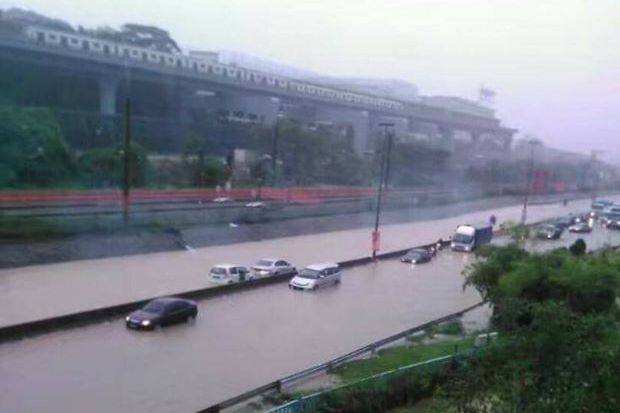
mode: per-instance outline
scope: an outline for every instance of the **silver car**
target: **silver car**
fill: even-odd
[[[297,273],[296,269],[293,265],[286,261],[282,259],[278,258],[268,258],[259,260],[252,268],[253,275],[257,278],[269,276],[282,275],[287,274],[294,275]]]
[[[314,290],[325,286],[339,284],[341,280],[341,272],[338,264],[332,263],[326,263],[322,264],[317,264],[308,266],[301,270],[289,283],[289,288],[303,290]]]

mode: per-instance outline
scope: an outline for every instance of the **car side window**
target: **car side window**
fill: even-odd
[[[233,267],[230,269],[230,273],[233,275],[237,275],[238,274],[238,270],[237,267]]]
[[[176,312],[180,310],[181,308],[181,303],[177,302],[173,302],[175,303],[171,303],[168,308],[168,312]]]
[[[275,265],[278,266],[285,266],[287,265],[285,261],[279,260],[281,261],[277,261]]]

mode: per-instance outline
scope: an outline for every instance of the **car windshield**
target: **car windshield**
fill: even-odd
[[[463,234],[459,233],[458,233],[454,235],[453,240],[454,242],[463,243],[469,243],[472,241],[473,237],[470,235]]]
[[[165,303],[164,303],[160,301],[152,301],[142,308],[143,311],[155,314],[159,314],[163,313],[166,307]]]
[[[225,275],[227,272],[225,268],[219,267],[215,267],[211,269],[211,273],[219,275]]]
[[[259,266],[268,267],[272,266],[274,261],[270,260],[259,260],[256,264],[256,266]]]
[[[320,271],[315,270],[313,269],[305,268],[300,271],[300,272],[298,276],[303,278],[314,279],[318,279],[320,275]]]

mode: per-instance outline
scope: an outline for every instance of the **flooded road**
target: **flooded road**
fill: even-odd
[[[286,283],[201,301],[197,320],[189,325],[180,325],[153,332],[138,332],[125,329],[123,319],[49,334],[0,346],[0,398],[3,412],[54,412],[77,411],[100,412],[191,412],[277,378],[316,364],[393,333],[475,303],[479,300],[475,291],[461,291],[462,278],[458,271],[473,256],[444,252],[432,264],[413,267],[394,260],[344,271],[341,285],[311,293],[288,290]]]
[[[8,412],[58,412],[77,411],[102,412],[192,412],[257,386],[319,363],[391,334],[479,302],[478,294],[470,289],[463,291],[461,270],[474,259],[472,255],[443,250],[431,263],[413,266],[393,260],[345,270],[341,285],[314,292],[290,291],[284,283],[201,301],[197,321],[152,332],[138,332],[125,329],[122,319],[52,333],[19,341],[6,343],[0,346],[0,410]],[[593,233],[581,236],[594,248],[607,242],[620,243],[620,232],[609,232],[598,226]],[[543,244],[555,247],[572,243],[574,235],[565,233],[562,240]],[[489,314],[481,313],[482,321]]]
[[[207,275],[209,268],[218,263],[226,262],[250,265],[260,258],[269,257],[281,257],[290,261],[298,267],[315,262],[348,260],[370,255],[370,228],[358,229],[297,236],[201,248],[190,251],[175,251],[33,266],[0,271],[0,300],[2,307],[0,314],[0,326],[29,321],[162,295],[166,295],[209,286]],[[521,213],[520,205],[461,214],[442,219],[387,225],[381,227],[381,248],[382,252],[398,250],[449,237],[457,225],[488,220],[491,213],[497,216],[499,222],[510,220],[517,221]],[[560,203],[529,206],[528,215],[530,221],[589,210],[590,200],[573,201],[565,208]],[[25,301],[37,305],[24,305]],[[316,218],[318,226],[322,218]]]

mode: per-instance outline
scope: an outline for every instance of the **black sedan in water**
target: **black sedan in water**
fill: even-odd
[[[549,225],[544,225],[538,228],[536,232],[536,238],[540,239],[555,240],[559,239],[563,232],[563,228],[554,225],[548,224]]]
[[[190,318],[195,319],[198,312],[196,303],[190,300],[172,297],[156,298],[149,302],[141,309],[133,312],[126,317],[126,326],[130,328],[141,329],[153,329],[158,326],[163,326],[188,321]]]
[[[429,262],[432,258],[432,254],[429,250],[421,248],[417,248],[408,251],[403,257],[401,257],[400,261],[406,263],[412,263],[412,264]]]

